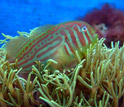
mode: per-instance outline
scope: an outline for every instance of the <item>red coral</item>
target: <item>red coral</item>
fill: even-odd
[[[120,41],[120,45],[121,47],[124,41],[124,11],[122,11],[113,7],[109,4],[104,4],[101,9],[95,9],[88,13],[83,17],[78,18],[84,21],[85,21],[94,27],[97,31],[99,35],[99,38],[104,37],[106,38],[106,42],[105,40],[106,45],[110,47],[111,41],[117,42],[115,41]]]

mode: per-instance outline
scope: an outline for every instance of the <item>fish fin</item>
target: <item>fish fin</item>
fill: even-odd
[[[53,28],[55,26],[53,25],[47,25],[43,26],[37,27],[32,30],[31,29],[30,35],[31,37],[35,37],[40,34],[43,33],[49,29]]]
[[[21,49],[23,45],[29,38],[27,37],[21,36],[18,36],[14,37],[14,38],[9,40],[5,45],[5,49],[7,53],[7,59],[14,59],[19,50]]]

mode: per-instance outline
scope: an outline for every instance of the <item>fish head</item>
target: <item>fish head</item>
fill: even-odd
[[[73,33],[72,36],[73,34],[72,40],[74,41],[75,38],[75,43],[74,44],[78,45],[76,46],[76,50],[77,50],[81,57],[84,56],[86,56],[87,52],[87,50],[89,47],[91,43],[93,47],[94,45],[98,40],[98,34],[97,34],[95,29],[87,23],[83,21],[74,21],[74,23],[73,21],[71,26],[73,30],[74,35]]]
[[[87,38],[89,43],[96,43],[97,42],[98,34],[97,34],[95,29],[90,25],[87,23],[83,21],[77,21],[76,24],[72,27],[75,27],[74,29],[76,29],[76,27],[75,26],[77,26],[77,31],[78,29],[80,33],[81,32],[84,38],[85,36]]]

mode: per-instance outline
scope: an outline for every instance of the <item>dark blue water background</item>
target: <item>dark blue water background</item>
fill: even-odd
[[[47,24],[56,24],[61,23],[67,21],[75,20],[77,17],[85,15],[86,13],[91,11],[94,8],[100,8],[104,3],[108,3],[112,4],[117,8],[124,10],[124,0],[0,0],[0,40],[5,38],[1,35],[1,33],[6,33],[4,34],[14,36],[18,35],[17,32],[18,31],[24,31],[29,32],[29,29],[32,29],[38,26],[44,25]]]

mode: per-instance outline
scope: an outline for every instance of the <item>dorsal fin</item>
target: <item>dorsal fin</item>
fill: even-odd
[[[5,49],[7,53],[7,59],[11,59],[15,58],[15,57],[20,49],[21,49],[25,42],[30,39],[30,38],[22,36],[16,36],[15,38],[11,39],[10,38],[10,42],[9,40],[5,45]]]
[[[31,29],[30,35],[31,37],[35,37],[41,33],[44,33],[46,30],[54,27],[54,25],[47,25],[43,26],[37,27],[32,30]]]

